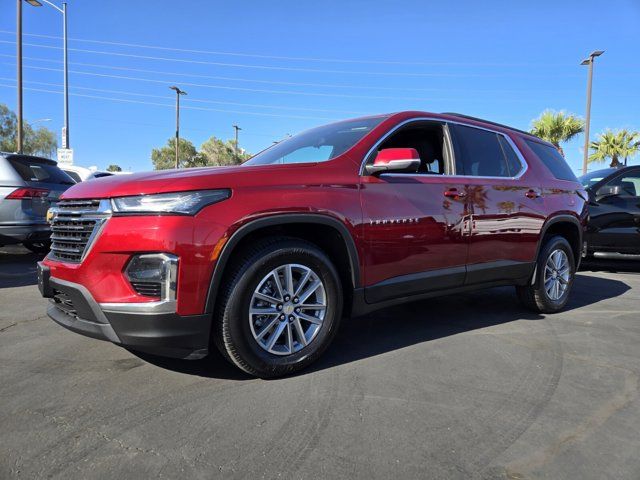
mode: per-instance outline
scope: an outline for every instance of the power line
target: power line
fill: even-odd
[[[185,109],[235,114],[282,118],[289,118],[313,120],[324,120],[335,121],[336,117],[317,117],[293,115],[281,115],[261,112],[235,111],[233,110],[206,108],[206,107],[184,106]],[[127,103],[175,108],[175,105],[129,99],[117,98],[75,93],[69,95],[86,98],[120,102]],[[23,89],[44,93],[63,94],[63,92],[29,87]],[[15,85],[0,84],[0,87],[10,88],[14,89]]]
[[[206,88],[248,92],[302,96],[325,97],[346,98],[351,99],[356,98],[382,100],[401,100],[426,102],[439,101],[455,101],[459,98],[436,98],[414,97],[358,95],[331,93],[305,92],[286,90],[281,90],[259,89],[208,84],[204,84],[182,81],[181,83],[188,86]],[[125,76],[92,72],[86,72],[74,70],[70,70],[70,73],[107,78],[113,78],[126,80],[147,82],[161,84],[166,84],[169,80],[160,80],[137,77]],[[24,67],[34,69],[48,71],[61,71],[61,69],[28,65],[24,65]],[[488,100],[495,101],[495,98],[474,98],[473,101],[482,100]],[[518,99],[519,102],[527,99]],[[7,63],[2,64],[9,65]]]
[[[105,55],[159,61],[166,61],[191,64],[207,65],[228,67],[280,71],[292,71],[310,73],[325,73],[349,75],[364,75],[379,76],[402,77],[414,77],[418,78],[427,77],[456,77],[465,78],[506,76],[503,74],[473,74],[439,73],[397,72],[354,71],[350,70],[318,69],[314,68],[273,66],[263,65],[255,65],[235,63],[216,62],[200,60],[173,58],[105,51],[73,48],[68,48],[68,50],[83,53],[89,53],[95,55]],[[30,43],[23,43],[23,45],[39,48],[61,50],[63,47]],[[0,40],[0,43],[13,44],[14,42],[10,41]],[[559,76],[558,72],[552,72],[548,75]],[[559,75],[562,76],[579,76],[576,74],[569,75]],[[520,76],[530,76],[530,74],[523,74]],[[508,76],[515,76],[511,74]]]
[[[550,67],[573,66],[570,64],[559,64],[511,63],[483,62],[429,62],[378,60],[346,59],[314,57],[308,57],[273,55],[239,52],[191,49],[153,45],[77,38],[69,38],[70,41],[85,43],[91,43],[103,45],[120,46],[132,48],[141,48],[186,53],[242,57],[294,61],[322,62],[327,63],[364,64],[422,66],[487,66],[491,67],[502,66],[514,66],[519,67],[542,66]],[[41,34],[23,33],[24,36],[52,39],[62,39],[58,36]],[[15,34],[15,32],[7,30],[0,30],[0,33],[11,34]]]
[[[288,110],[311,111],[330,113],[339,113],[359,115],[365,115],[369,112],[310,108],[302,107],[291,107],[276,105],[272,105],[232,102],[189,97],[182,100],[184,102],[191,102],[213,104],[228,105],[259,108],[281,109]],[[106,93],[110,93],[122,95],[138,96],[152,98],[167,99],[167,96],[140,93],[116,90],[77,86],[73,86],[70,88]],[[64,85],[49,82],[31,81],[25,81],[24,83],[34,84],[48,86],[62,87]],[[14,78],[0,77],[0,80],[14,82]]]
[[[330,88],[379,90],[394,91],[403,90],[408,91],[431,92],[450,92],[451,89],[426,88],[396,87],[344,84],[311,83],[305,82],[296,82],[265,80],[202,74],[163,71],[126,67],[78,62],[70,62],[70,65],[126,71],[179,76],[188,77],[256,83],[275,85],[313,87]],[[63,63],[59,60],[41,58],[37,57],[23,56],[23,59],[51,63]],[[486,93],[495,92],[503,92],[506,90],[501,89],[499,90],[482,90]],[[15,58],[15,55],[4,54],[0,54],[0,57]]]

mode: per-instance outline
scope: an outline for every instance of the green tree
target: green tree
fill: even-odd
[[[596,141],[591,142],[590,147],[592,151],[588,159],[589,162],[602,162],[611,158],[610,167],[615,168],[623,165],[620,161],[620,158],[624,158],[624,164],[625,166],[629,157],[632,157],[640,151],[640,135],[636,132],[630,132],[624,129],[617,131],[607,130],[598,136]]]
[[[562,111],[556,112],[550,110],[546,110],[536,119],[532,123],[531,133],[553,144],[564,157],[564,152],[560,144],[568,141],[580,133],[584,132],[584,122],[581,118],[571,114],[568,114]]]
[[[197,151],[193,143],[186,139],[180,138],[179,149],[179,168],[186,168],[202,166],[206,166],[206,162],[202,156]],[[158,149],[153,149],[151,153],[151,159],[155,169],[158,170],[175,168],[175,138],[170,138],[165,146]]]
[[[57,142],[54,132],[46,128],[42,127],[35,129],[25,121],[23,127],[23,152],[26,154],[53,157],[57,147]],[[17,115],[4,104],[0,104],[0,150],[12,152],[17,150]]]
[[[201,145],[200,152],[205,158],[207,166],[218,166],[239,165],[250,157],[250,155],[241,149],[236,156],[235,151],[235,141],[231,140],[225,142],[213,136]]]
[[[112,164],[108,166],[106,170],[109,172],[122,172],[122,168],[118,165],[114,164]]]

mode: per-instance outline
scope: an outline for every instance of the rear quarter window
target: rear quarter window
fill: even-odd
[[[11,165],[23,180],[27,182],[63,184],[75,184],[74,180],[59,168],[55,165],[43,162],[39,162],[35,160],[23,159],[11,159],[7,159]]]
[[[578,182],[577,178],[567,163],[563,156],[559,153],[557,149],[552,146],[529,140],[524,140],[527,144],[550,171],[556,179]]]

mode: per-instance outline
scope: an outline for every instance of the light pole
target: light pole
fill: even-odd
[[[585,121],[585,140],[584,147],[583,166],[582,171],[583,175],[587,173],[588,161],[590,130],[590,116],[592,92],[592,83],[594,59],[605,52],[599,50],[591,53],[588,58],[582,61],[581,65],[589,65],[587,88],[586,118]]]
[[[238,134],[239,130],[243,130],[237,125],[233,125],[233,127],[235,130],[235,142],[234,146],[235,154],[236,159],[238,159]]]
[[[67,5],[64,1],[61,8],[48,0],[26,0],[26,2],[35,7],[41,7],[43,2],[61,13],[63,18],[63,50],[64,90],[64,124],[62,136],[62,148],[66,149],[70,148],[69,133],[69,120],[68,97],[68,60],[67,37]]]
[[[181,95],[186,95],[187,93],[176,86],[171,86],[170,89],[176,91],[176,131],[175,140],[176,138],[175,145],[175,168],[178,169],[179,167],[179,120],[180,98]]]
[[[23,115],[22,106],[23,108],[22,93],[23,90],[22,85],[22,0],[17,0],[17,25],[16,32],[17,36],[16,40],[17,46],[17,142],[16,149],[17,153],[22,153],[23,149]]]

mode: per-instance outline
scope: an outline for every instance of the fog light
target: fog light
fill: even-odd
[[[157,297],[164,301],[176,300],[178,257],[170,254],[161,253],[157,254],[145,254],[135,255],[129,262],[125,270],[125,274],[133,289],[140,295],[150,297]]]

